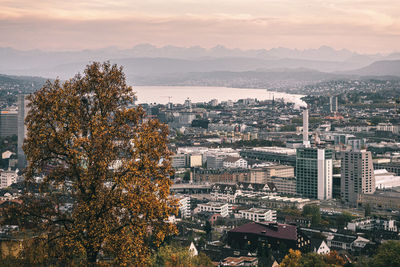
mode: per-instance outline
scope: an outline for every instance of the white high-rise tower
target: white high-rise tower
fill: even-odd
[[[308,135],[309,134],[308,129],[308,108],[303,111],[303,146],[307,148],[310,147],[310,143]]]

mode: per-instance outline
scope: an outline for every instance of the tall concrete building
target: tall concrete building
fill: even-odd
[[[18,111],[14,110],[4,110],[0,112],[0,137],[6,137],[10,136],[17,135],[18,123]]]
[[[298,148],[296,156],[296,180],[297,184],[296,187],[297,193],[304,197],[322,200],[331,199],[332,195],[333,177],[332,179],[333,161],[332,157],[333,153],[331,150],[314,148],[309,148],[305,147],[303,148]]]
[[[373,194],[375,191],[375,179],[372,158],[370,151],[362,150],[346,151],[341,153],[341,195],[342,199],[349,203],[356,204],[358,198],[358,194]]]
[[[308,108],[303,111],[303,146],[306,147],[310,147],[310,143],[308,135],[309,135],[309,125],[308,121],[309,117],[308,112]]]
[[[26,158],[22,148],[23,143],[27,133],[27,129],[25,123],[25,119],[28,113],[28,106],[29,102],[27,99],[27,95],[20,94],[22,95],[18,95],[18,140],[17,149],[18,163],[18,167],[20,170],[26,167]]]
[[[338,112],[338,97],[336,96],[331,96],[330,99],[330,112],[333,113]]]

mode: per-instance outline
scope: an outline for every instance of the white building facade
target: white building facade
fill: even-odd
[[[198,206],[197,206],[200,212],[207,212],[219,214],[223,217],[227,217],[229,214],[229,205],[228,203],[211,202],[207,203],[198,204]]]
[[[254,221],[255,222],[271,221],[276,222],[276,211],[274,210],[263,209],[257,208],[252,208],[248,210],[243,210],[239,211],[240,218],[242,218]]]

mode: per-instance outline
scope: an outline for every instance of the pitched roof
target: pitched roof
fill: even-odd
[[[224,161],[225,162],[229,162],[234,163],[241,159],[240,157],[235,157],[229,156],[225,158]]]
[[[313,251],[314,247],[317,251],[318,250],[324,240],[322,239],[316,238],[312,238],[310,239],[311,243],[311,247]]]
[[[248,257],[243,256],[239,257],[229,257],[225,258],[223,264],[227,264],[230,266],[243,266],[249,264],[254,264],[258,261],[257,257]]]
[[[214,184],[211,189],[214,191],[218,191],[220,193],[226,193],[233,194],[238,190],[238,186],[235,184]]]
[[[244,233],[255,234],[263,236],[291,240],[297,240],[297,227],[292,225],[276,223],[277,222],[265,222],[261,223],[251,222],[253,223],[248,223],[238,227],[230,231],[231,232]]]
[[[267,192],[271,191],[275,191],[277,190],[274,184],[272,183],[262,184],[264,183],[254,183],[242,182],[238,182],[239,187],[243,190],[260,191],[267,191]]]

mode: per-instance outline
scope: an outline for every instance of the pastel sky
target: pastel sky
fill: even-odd
[[[345,48],[355,51],[367,53],[400,51],[400,0],[137,0],[0,0],[0,47],[11,47],[19,49],[64,50],[91,49],[112,46],[128,48],[140,43],[149,43],[159,46],[167,45],[212,47],[219,44],[232,48],[242,49],[283,47],[303,49],[314,48],[326,45],[339,49]]]

